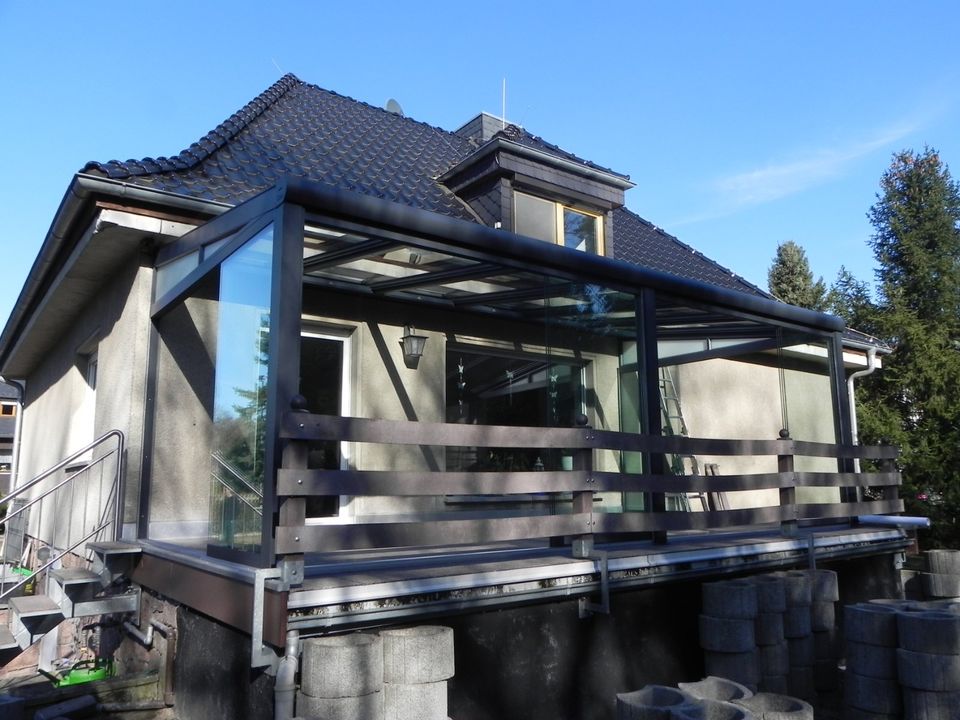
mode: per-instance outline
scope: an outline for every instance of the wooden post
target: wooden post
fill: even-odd
[[[306,507],[306,496],[287,496],[279,499],[278,522],[279,526],[305,527]],[[281,466],[285,469],[308,469],[308,442],[301,440],[287,440],[281,452]],[[286,554],[277,558],[277,566],[283,569],[283,580],[293,585],[301,585],[304,577],[304,552],[294,554]],[[294,412],[307,413],[305,398],[298,395],[290,402]]]
[[[795,478],[791,477],[789,486],[780,486],[779,493],[779,500],[781,508],[787,508],[787,516],[781,519],[781,532],[785,535],[797,535],[797,518]],[[790,441],[789,432],[783,428],[780,432],[780,440],[784,441],[784,447],[791,452],[778,455],[778,473],[783,474],[794,474],[794,457]]]
[[[593,551],[594,542],[593,529],[594,525],[593,508],[594,492],[590,490],[573,492],[573,514],[583,514],[587,516],[586,525],[583,534],[574,536],[572,540],[572,553],[575,558],[588,558]],[[573,458],[573,470],[578,471],[586,471],[588,475],[588,483],[593,482],[591,475],[593,470],[593,448],[585,448],[576,451]],[[589,439],[591,429],[588,423],[588,418],[584,415],[579,415],[576,419],[576,424],[584,430]]]

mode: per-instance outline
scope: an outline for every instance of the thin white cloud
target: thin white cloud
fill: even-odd
[[[849,146],[821,149],[801,158],[797,158],[718,178],[710,183],[709,192],[711,199],[708,209],[671,223],[672,227],[681,226],[732,215],[741,210],[781,199],[822,184],[841,176],[858,160],[876,151],[889,146],[917,130],[919,123],[904,123]]]

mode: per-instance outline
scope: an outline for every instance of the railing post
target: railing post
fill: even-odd
[[[897,500],[899,497],[899,486],[895,484],[890,485],[885,485],[882,490],[882,498],[885,500]],[[886,473],[893,473],[897,472],[896,458],[885,458],[880,461],[880,471]]]
[[[789,485],[779,487],[779,502],[782,509],[787,507],[786,514],[781,520],[781,532],[785,535],[797,535],[797,518],[795,478],[791,476]],[[784,449],[789,449],[789,453],[778,454],[778,473],[792,475],[794,471],[794,458],[788,430],[782,428],[778,438],[784,442]]]
[[[583,514],[587,517],[585,532],[572,538],[572,553],[574,557],[581,558],[590,557],[594,547],[593,529],[595,522],[593,515],[593,506],[594,494],[592,490],[574,492],[572,512],[576,514]],[[587,482],[592,484],[593,458],[593,451],[590,447],[575,451],[573,459],[573,471],[586,471],[588,478]],[[592,435],[587,416],[581,414],[576,417],[576,425],[584,430],[586,439],[591,439]]]
[[[278,512],[278,522],[280,526],[304,527],[306,514],[306,497],[280,497]],[[308,452],[309,446],[307,440],[286,440],[281,453],[281,467],[288,469],[308,469]],[[301,584],[304,576],[304,553],[282,555],[277,560],[277,567],[281,569],[281,578],[283,582],[295,585]],[[297,395],[291,401],[291,407],[294,413],[308,413],[304,396]]]

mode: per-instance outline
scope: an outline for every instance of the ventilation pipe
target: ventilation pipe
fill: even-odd
[[[299,631],[293,630],[287,632],[284,658],[280,661],[277,671],[275,685],[275,720],[291,720],[294,716],[294,702],[296,690],[296,675],[298,671],[299,639]]]
[[[869,347],[867,350],[867,368],[854,372],[847,378],[848,400],[850,408],[851,428],[852,441],[854,445],[859,444],[858,428],[857,421],[856,406],[854,392],[854,381],[859,378],[868,376],[874,372],[876,368],[876,347]],[[859,458],[854,458],[854,470],[857,474],[861,471]]]

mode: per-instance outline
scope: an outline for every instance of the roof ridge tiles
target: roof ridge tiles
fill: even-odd
[[[189,147],[170,159],[163,156],[156,158],[156,163],[161,166],[169,165],[171,169],[185,169],[201,162],[211,154],[231,140],[241,131],[294,87],[305,84],[292,73],[288,73],[275,83]],[[113,160],[104,163],[90,160],[79,172],[101,171],[112,177],[119,177],[150,174],[145,168],[130,167],[138,161],[132,160],[124,162]],[[198,144],[208,140],[214,145],[209,151]],[[196,146],[200,149],[199,153],[190,151]],[[185,161],[184,155],[190,157],[190,162]]]

